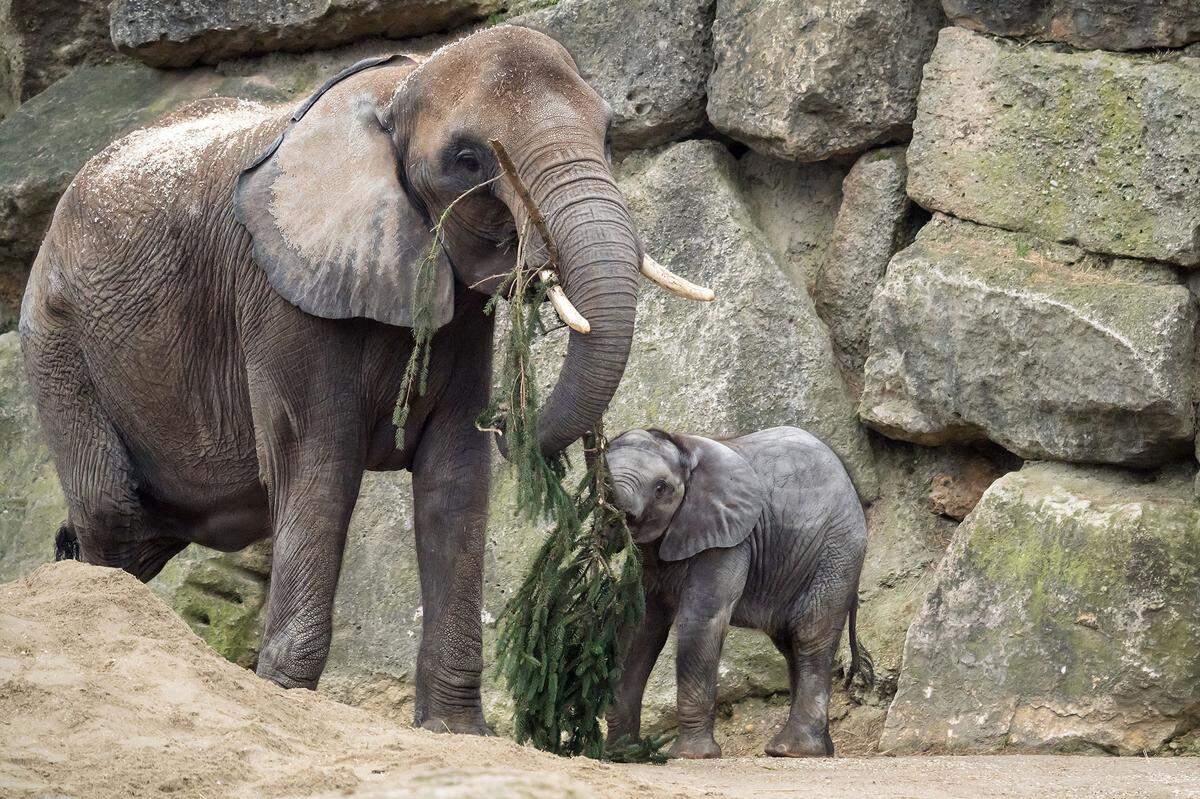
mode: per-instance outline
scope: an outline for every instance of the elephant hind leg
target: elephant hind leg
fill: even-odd
[[[782,635],[771,637],[776,646],[786,657],[789,668],[791,699],[789,716],[783,727],[768,744],[765,750],[767,755],[785,757],[816,757],[833,756],[834,749],[828,726],[828,707],[832,666],[840,635],[814,640],[804,637],[794,629]]]
[[[80,350],[68,330],[34,332],[24,337],[22,344],[40,418],[52,448],[59,477],[68,504],[68,519],[61,525],[55,539],[55,559],[76,558],[91,564],[122,568],[145,582],[153,578],[171,557],[186,546],[186,542],[159,535],[149,523],[141,503],[135,469],[121,436],[100,406]]]

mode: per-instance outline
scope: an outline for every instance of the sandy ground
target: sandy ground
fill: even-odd
[[[149,590],[124,573],[70,562],[43,567],[26,579],[0,586],[0,797],[66,796],[95,798],[149,796],[190,798],[357,796],[383,799],[483,797],[487,799],[573,797],[847,797],[947,799],[951,797],[1145,797],[1200,797],[1200,759],[1139,759],[1040,757],[857,758],[814,761],[739,758],[662,766],[621,766],[558,758],[501,740],[442,735],[413,730],[308,691],[285,692],[217,656]]]

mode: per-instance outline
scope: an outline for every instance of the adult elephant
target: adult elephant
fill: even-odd
[[[610,109],[580,77],[567,51],[540,33],[502,26],[460,40],[419,65],[404,57],[364,61],[330,81],[292,115],[245,102],[206,101],[116,143],[88,163],[65,193],[34,266],[22,307],[21,334],[27,367],[70,510],[58,542],[76,542],[85,562],[120,567],[147,581],[191,541],[228,552],[274,535],[272,578],[258,673],[285,687],[316,687],[331,639],[331,611],[348,524],[365,470],[411,469],[424,624],[416,677],[416,723],[435,730],[484,732],[480,702],[482,566],[491,443],[473,424],[489,398],[493,329],[484,296],[515,263],[512,237],[528,213],[506,180],[496,180],[457,203],[445,220],[443,245],[431,263],[432,226],[456,197],[500,173],[488,141],[501,141],[549,222],[566,296],[590,322],[590,334],[572,333],[560,378],[541,411],[540,446],[548,454],[562,449],[600,418],[622,376],[633,332],[640,243],[605,156]],[[400,449],[391,419],[419,312],[435,324],[427,392],[412,402]],[[418,269],[431,269],[433,303],[417,307],[413,297]]]

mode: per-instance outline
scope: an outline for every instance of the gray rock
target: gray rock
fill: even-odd
[[[617,9],[602,0],[561,0],[550,7],[510,19],[510,23],[540,30],[563,44],[573,55],[583,77],[604,97],[613,110],[613,146],[623,150],[644,147],[685,137],[704,125],[706,81],[713,67],[710,42],[715,0],[628,0]]]
[[[930,486],[936,475],[984,465],[995,467],[994,460],[962,447],[927,448],[880,438],[875,448],[876,466],[880,483],[880,497],[868,508],[869,545],[860,580],[858,630],[863,643],[873,657],[877,679],[876,691],[862,699],[875,705],[889,703],[896,690],[907,631],[935,582],[935,571],[954,532],[957,523],[938,514],[927,499]]]
[[[320,690],[341,700],[357,704],[369,704],[410,724],[416,659],[421,633],[421,595],[415,545],[410,475],[401,472],[381,473],[367,472],[364,477],[354,515],[351,520],[335,602],[333,640]]]
[[[1128,56],[1096,52],[1074,53],[1038,45],[1022,46],[952,27],[944,30],[925,73],[908,159],[910,196],[922,206],[997,227],[1026,231],[1100,252],[1196,266],[1200,260],[1200,158],[1200,57],[1185,54]]]
[[[929,445],[990,439],[1022,457],[1145,465],[1158,464],[1190,451],[1193,432],[1192,373],[1196,311],[1190,296],[1168,268],[1135,261],[1108,261],[1075,248],[946,218],[937,218],[923,228],[913,245],[895,256],[871,306],[870,354],[859,412],[866,422],[887,435]]]
[[[238,552],[224,553],[193,544],[169,562],[149,586],[170,605],[213,649],[232,662],[251,669],[256,667],[262,636],[269,585],[272,547],[268,538]]]
[[[739,161],[741,189],[757,226],[764,232],[779,256],[794,284],[803,288],[811,295],[818,270],[824,260],[842,200],[842,185],[849,166],[838,160],[801,164],[784,161],[748,150]]]
[[[836,355],[843,370],[860,382],[868,347],[868,310],[874,290],[882,278],[893,255],[908,243],[910,206],[905,189],[907,174],[904,148],[896,147],[868,152],[858,159],[842,185],[843,200],[832,235],[818,271],[813,291],[817,311],[828,326]]]
[[[20,104],[42,91],[55,81],[65,76],[71,68],[81,63],[94,62],[112,52],[108,31],[108,0],[0,0],[0,120]]]
[[[921,72],[944,20],[938,0],[902,0],[884,4],[860,0],[835,0],[801,5],[789,0],[718,0],[713,33],[715,68],[708,85],[708,116],[719,130],[765,153],[790,160],[817,161],[834,155],[856,153],[878,144],[907,139],[914,113]]]
[[[937,575],[937,583],[909,632],[898,693],[889,711],[880,747],[891,752],[1012,750],[1136,754],[1160,752],[1198,726],[1195,709],[1200,703],[1195,654],[1200,638],[1200,509],[1192,494],[1190,474],[1174,473],[1153,482],[1138,474],[1048,463],[1032,464],[999,480],[958,530]]]
[[[135,56],[153,66],[183,67],[199,63],[211,64],[234,57],[277,51],[295,52],[334,47],[373,35],[395,39],[451,29],[488,15],[502,6],[500,0],[184,0],[168,3],[151,0],[114,0],[111,15],[111,38],[119,50]]]
[[[41,433],[36,411],[26,378],[17,333],[13,331],[0,336],[0,582],[6,582],[28,573],[41,564],[54,560],[54,537],[60,524],[66,519],[65,502],[52,461]]]
[[[1141,0],[1118,2],[1110,0],[943,0],[944,11],[953,23],[978,31],[1001,35],[1062,42],[1084,49],[1127,50],[1178,47],[1200,40],[1200,9],[1194,0]]]

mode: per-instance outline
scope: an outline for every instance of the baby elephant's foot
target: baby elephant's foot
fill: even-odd
[[[834,755],[832,742],[824,731],[818,734],[806,729],[798,729],[785,726],[770,742],[765,749],[766,754],[777,757],[822,757]]]
[[[680,735],[675,741],[668,753],[668,757],[672,758],[693,759],[713,759],[722,757],[722,750],[711,735],[698,734],[688,736]]]

